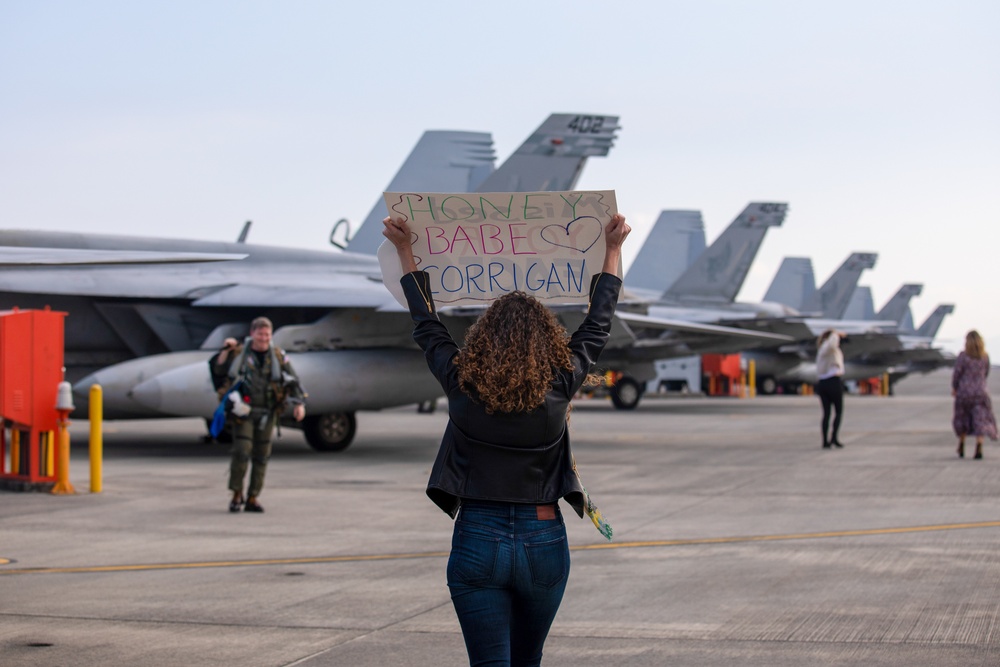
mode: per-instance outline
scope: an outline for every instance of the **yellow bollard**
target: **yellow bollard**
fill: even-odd
[[[103,420],[102,387],[98,383],[91,386],[89,394],[90,428],[89,450],[90,454],[90,492],[95,493],[101,493],[102,487],[103,436],[102,432]]]
[[[889,374],[884,372],[883,376],[882,387],[882,396],[889,396],[890,383]]]
[[[751,358],[748,363],[748,390],[750,398],[755,398],[757,394],[756,385],[756,373],[755,360]]]
[[[50,431],[43,433],[43,450],[45,457],[44,475],[50,477],[54,474],[55,444],[55,432]]]
[[[75,490],[69,480],[70,452],[70,439],[68,429],[69,421],[68,416],[69,410],[59,410],[58,430],[57,461],[56,469],[57,481],[51,492],[58,495],[75,494]]]
[[[10,461],[10,469],[13,474],[20,474],[20,431],[15,428],[11,428]]]

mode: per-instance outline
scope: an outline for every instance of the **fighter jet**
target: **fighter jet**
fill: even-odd
[[[738,326],[783,333],[795,339],[795,343],[764,349],[752,350],[745,355],[748,361],[753,360],[756,370],[757,390],[764,394],[774,394],[781,385],[797,386],[804,382],[794,372],[815,357],[814,341],[820,333],[829,328],[849,331],[852,335],[850,342],[854,353],[861,354],[863,350],[880,349],[897,349],[898,341],[894,336],[886,337],[882,332],[895,326],[892,322],[850,323],[841,319],[863,271],[875,267],[877,253],[855,252],[850,255],[818,289],[808,289],[814,283],[811,261],[807,258],[795,257],[785,258],[764,297],[778,300],[801,314],[752,322],[740,322]],[[845,357],[853,351],[846,342],[844,348]]]
[[[948,355],[933,346],[933,337],[915,335],[905,323],[910,300],[923,290],[920,284],[904,284],[876,314],[871,304],[870,289],[856,287],[860,267],[871,268],[876,257],[872,254],[870,261],[853,258],[854,269],[843,272],[849,277],[830,278],[840,296],[836,299],[814,296],[805,302],[814,306],[826,305],[825,317],[789,321],[786,325],[804,327],[799,334],[786,327],[777,329],[799,338],[799,343],[768,350],[754,350],[746,356],[756,364],[758,391],[767,394],[773,393],[780,387],[793,392],[803,383],[813,383],[817,381],[814,359],[816,337],[826,329],[833,328],[849,333],[843,345],[845,364],[844,380],[861,380],[889,373],[893,381],[915,371],[926,372],[949,362]],[[768,292],[777,294],[779,280],[792,276],[791,267],[802,267],[801,258],[786,258]],[[845,309],[843,298],[849,287],[851,296]],[[837,273],[847,268],[853,262],[850,257]],[[867,317],[848,318],[851,313],[864,315],[870,313]],[[845,312],[844,318],[829,317],[838,312]]]
[[[705,253],[704,259],[697,253],[689,253],[687,276],[684,281],[676,280],[648,311],[659,318],[669,314],[725,327],[784,335],[782,344],[729,340],[718,337],[710,343],[722,343],[713,349],[711,345],[691,349],[699,354],[715,352],[728,353],[739,352],[758,365],[758,383],[765,393],[774,393],[778,377],[802,364],[816,335],[843,312],[862,271],[873,266],[877,256],[873,253],[853,253],[817,291],[809,258],[786,258],[762,302],[758,304],[736,303],[735,298],[768,226],[778,226],[783,218],[761,218],[751,225],[745,223],[755,216],[747,210]],[[673,212],[673,223],[665,214],[656,224],[668,228],[661,234],[672,234],[675,250],[687,247],[687,235],[704,236],[699,214],[696,223]],[[626,286],[636,293],[650,294],[646,275],[655,274],[656,268],[644,254],[645,244],[626,277]],[[867,323],[853,328],[857,335],[853,343],[858,350],[898,348],[898,340],[868,334],[875,326]],[[642,387],[636,375],[624,377],[626,392],[638,402]],[[668,355],[655,360],[662,369],[666,360],[675,358],[686,368],[700,366],[700,359]],[[634,274],[646,282],[638,288],[632,288],[629,281]],[[728,272],[712,272],[711,267],[729,266]],[[732,247],[740,247],[740,253],[731,252]],[[769,204],[776,210],[784,205]],[[663,253],[657,249],[650,257]]]
[[[288,350],[309,396],[309,415],[303,425],[308,442],[316,449],[335,450],[349,446],[356,428],[355,411],[428,401],[441,394],[411,339],[412,325],[382,284],[377,258],[369,254],[292,249],[249,244],[66,233],[0,231],[0,247],[56,249],[86,253],[115,252],[192,253],[192,261],[138,268],[121,264],[0,266],[0,306],[31,308],[47,306],[70,313],[66,335],[67,378],[78,385],[78,409],[86,409],[86,386],[102,383],[106,418],[210,415],[215,405],[205,361],[227,335],[244,335],[249,319],[264,314],[276,322],[275,342]],[[587,157],[607,155],[618,128],[618,116],[554,114],[494,173],[492,140],[487,133],[427,132],[389,185],[388,190],[467,191],[498,183],[530,191],[573,187]],[[207,252],[220,260],[242,255],[241,262],[202,262]],[[383,203],[368,218],[382,218]],[[351,250],[365,238],[360,233],[351,242]]]
[[[892,320],[897,322],[899,331],[913,333],[915,329],[909,303],[912,298],[919,295],[922,290],[922,285],[916,284],[909,284],[901,287],[899,291],[876,313],[870,287],[866,286],[860,286],[856,287],[844,316],[848,320]]]
[[[601,363],[619,376],[610,395],[618,409],[632,409],[640,403],[646,382],[656,377],[656,362],[710,353],[731,353],[761,346],[774,346],[792,341],[787,335],[726,325],[724,320],[795,314],[792,310],[776,304],[746,304],[735,300],[768,229],[782,224],[787,211],[786,203],[750,203],[709,247],[705,249],[703,224],[698,211],[663,211],[625,278],[625,297],[619,309],[623,339],[628,334],[636,339],[632,345],[614,345],[618,323],[612,330],[613,339],[602,355]]]

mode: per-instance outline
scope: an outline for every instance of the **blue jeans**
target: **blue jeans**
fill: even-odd
[[[569,575],[570,561],[565,525],[558,507],[514,504],[464,500],[454,529],[452,547],[447,570],[448,586],[462,629],[472,667],[501,666],[536,666],[540,664],[544,642],[562,599]]]

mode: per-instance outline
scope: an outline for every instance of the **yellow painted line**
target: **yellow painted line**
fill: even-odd
[[[30,568],[10,570],[0,570],[0,575],[15,574],[70,573],[88,573],[145,571],[175,569],[190,569],[274,565],[291,565],[367,561],[411,559],[448,556],[450,552],[421,552],[423,553],[314,557],[239,560],[227,561],[214,561],[183,563],[163,563],[123,565],[67,567]]]
[[[183,563],[163,563],[96,566],[28,568],[0,570],[0,575],[31,574],[100,573],[148,571],[175,569],[191,569],[277,565],[298,565],[355,562],[363,562],[447,557],[450,552],[442,551],[395,554],[352,555],[341,556],[211,561]],[[1000,521],[976,522],[903,527],[766,535],[621,542],[574,546],[569,549],[574,551],[726,544],[882,535],[900,534],[1000,527]],[[10,560],[0,559],[0,565],[9,564]]]
[[[737,543],[828,538],[912,533],[979,528],[1000,527],[1000,520],[984,522],[945,524],[922,526],[870,529],[770,535],[705,538],[609,543],[603,543],[573,547],[572,550],[588,550],[618,548],[654,547]]]

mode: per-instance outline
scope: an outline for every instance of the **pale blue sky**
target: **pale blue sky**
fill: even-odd
[[[245,220],[253,219],[252,242],[323,248],[332,223],[343,216],[360,222],[424,129],[490,130],[501,161],[552,111],[618,114],[623,128],[610,157],[589,162],[578,187],[617,190],[618,203],[637,231],[626,264],[663,208],[702,209],[710,243],[749,200],[787,201],[791,210],[782,228],[770,231],[740,298],[760,300],[783,256],[811,256],[819,284],[853,251],[878,251],[878,263],[860,282],[872,287],[877,309],[905,282],[924,282],[924,293],[911,303],[918,324],[940,302],[957,304],[938,339],[954,350],[969,328],[978,327],[1000,359],[1000,290],[994,276],[1000,196],[1000,4],[991,0],[744,1],[570,2],[359,2],[346,11],[340,2],[176,1],[172,2],[0,0],[0,226],[233,240]]]

